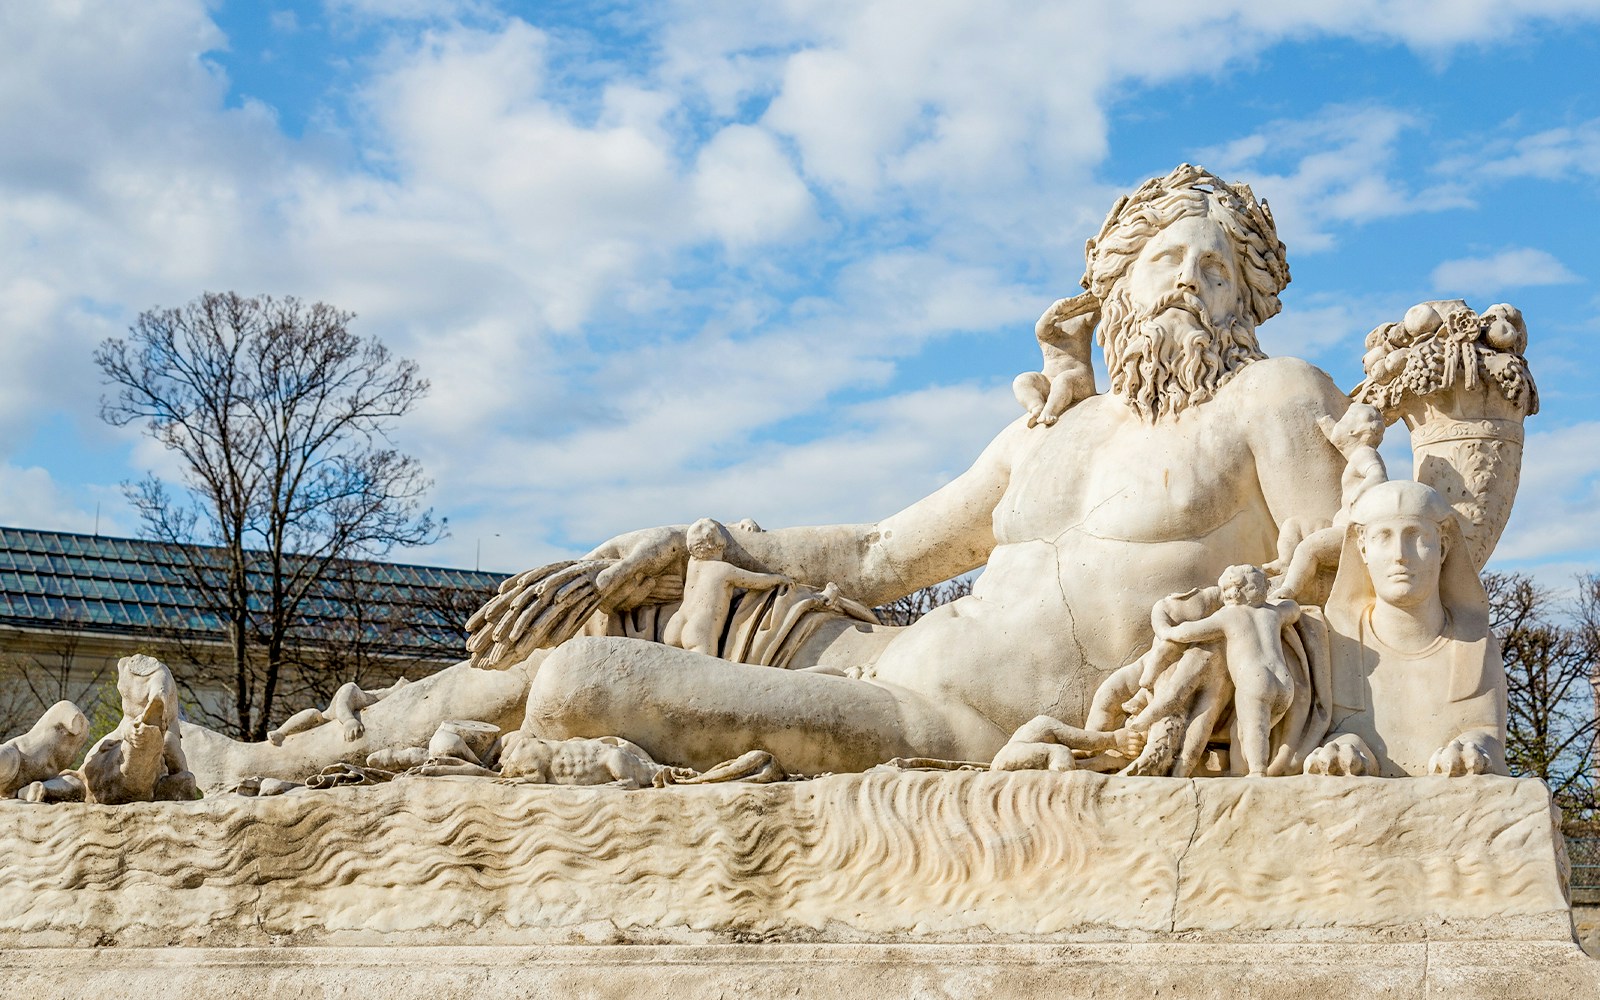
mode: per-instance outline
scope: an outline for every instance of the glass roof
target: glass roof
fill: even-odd
[[[207,547],[177,547],[148,541],[0,527],[0,622],[39,628],[145,631],[169,629],[223,635],[223,622],[190,574],[190,568],[217,564],[218,551]],[[503,578],[499,574],[457,569],[365,561],[336,563],[336,579],[302,606],[301,641],[346,639],[353,627],[400,650],[436,652],[459,626],[457,607],[488,599]],[[249,604],[257,609],[263,604],[258,595]]]

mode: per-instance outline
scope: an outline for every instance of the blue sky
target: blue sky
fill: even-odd
[[[358,312],[357,328],[421,363],[434,391],[395,436],[428,467],[451,537],[406,559],[511,570],[564,556],[630,527],[712,516],[778,525],[881,518],[958,474],[1017,411],[1009,381],[1038,362],[1031,323],[1052,300],[1076,290],[1084,243],[1119,193],[1186,160],[1249,183],[1274,206],[1294,274],[1282,315],[1261,328],[1268,352],[1307,357],[1352,387],[1365,331],[1427,298],[1514,303],[1527,315],[1544,411],[1530,423],[1522,496],[1494,563],[1554,582],[1600,566],[1599,331],[1600,3],[1555,0],[1313,4],[813,2],[495,3],[488,0],[338,0],[273,3],[87,0],[0,8],[0,523],[81,531],[138,534],[117,484],[171,461],[134,431],[102,425],[91,349],[146,309],[225,289],[318,298]]]

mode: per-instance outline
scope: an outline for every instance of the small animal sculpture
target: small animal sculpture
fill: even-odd
[[[166,704],[159,695],[152,698],[139,718],[125,718],[117,730],[99,742],[86,758],[79,772],[83,781],[85,802],[113,805],[154,800],[157,783],[164,775],[165,723]]]
[[[10,798],[26,785],[55,777],[68,767],[87,741],[89,726],[88,720],[73,702],[62,700],[49,707],[31,729],[0,746],[0,797]]]

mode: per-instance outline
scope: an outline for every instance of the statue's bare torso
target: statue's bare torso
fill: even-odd
[[[872,672],[877,681],[960,700],[1005,733],[1040,712],[1081,722],[1094,689],[1107,672],[1136,658],[1151,642],[1148,608],[1165,595],[1210,583],[1227,564],[1270,560],[1279,526],[1288,516],[1329,517],[1338,504],[1338,458],[1315,428],[1315,415],[1342,406],[1342,398],[1325,375],[1300,361],[1258,361],[1221,389],[1215,399],[1153,424],[1141,419],[1115,395],[1094,396],[1072,409],[1053,427],[1010,426],[991,449],[1005,482],[989,521],[994,545],[972,596],[930,614],[890,642]],[[1301,439],[1300,460],[1285,468],[1264,439]],[[1304,478],[1291,509],[1287,490],[1274,489],[1276,476]],[[1292,383],[1298,394],[1263,396],[1264,384]],[[1318,483],[1321,489],[1304,491],[1303,481]]]

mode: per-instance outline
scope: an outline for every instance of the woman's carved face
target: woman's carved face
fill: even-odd
[[[1374,521],[1363,526],[1360,533],[1360,550],[1378,599],[1396,607],[1413,608],[1437,597],[1445,548],[1439,525],[1425,518],[1398,516]]]

